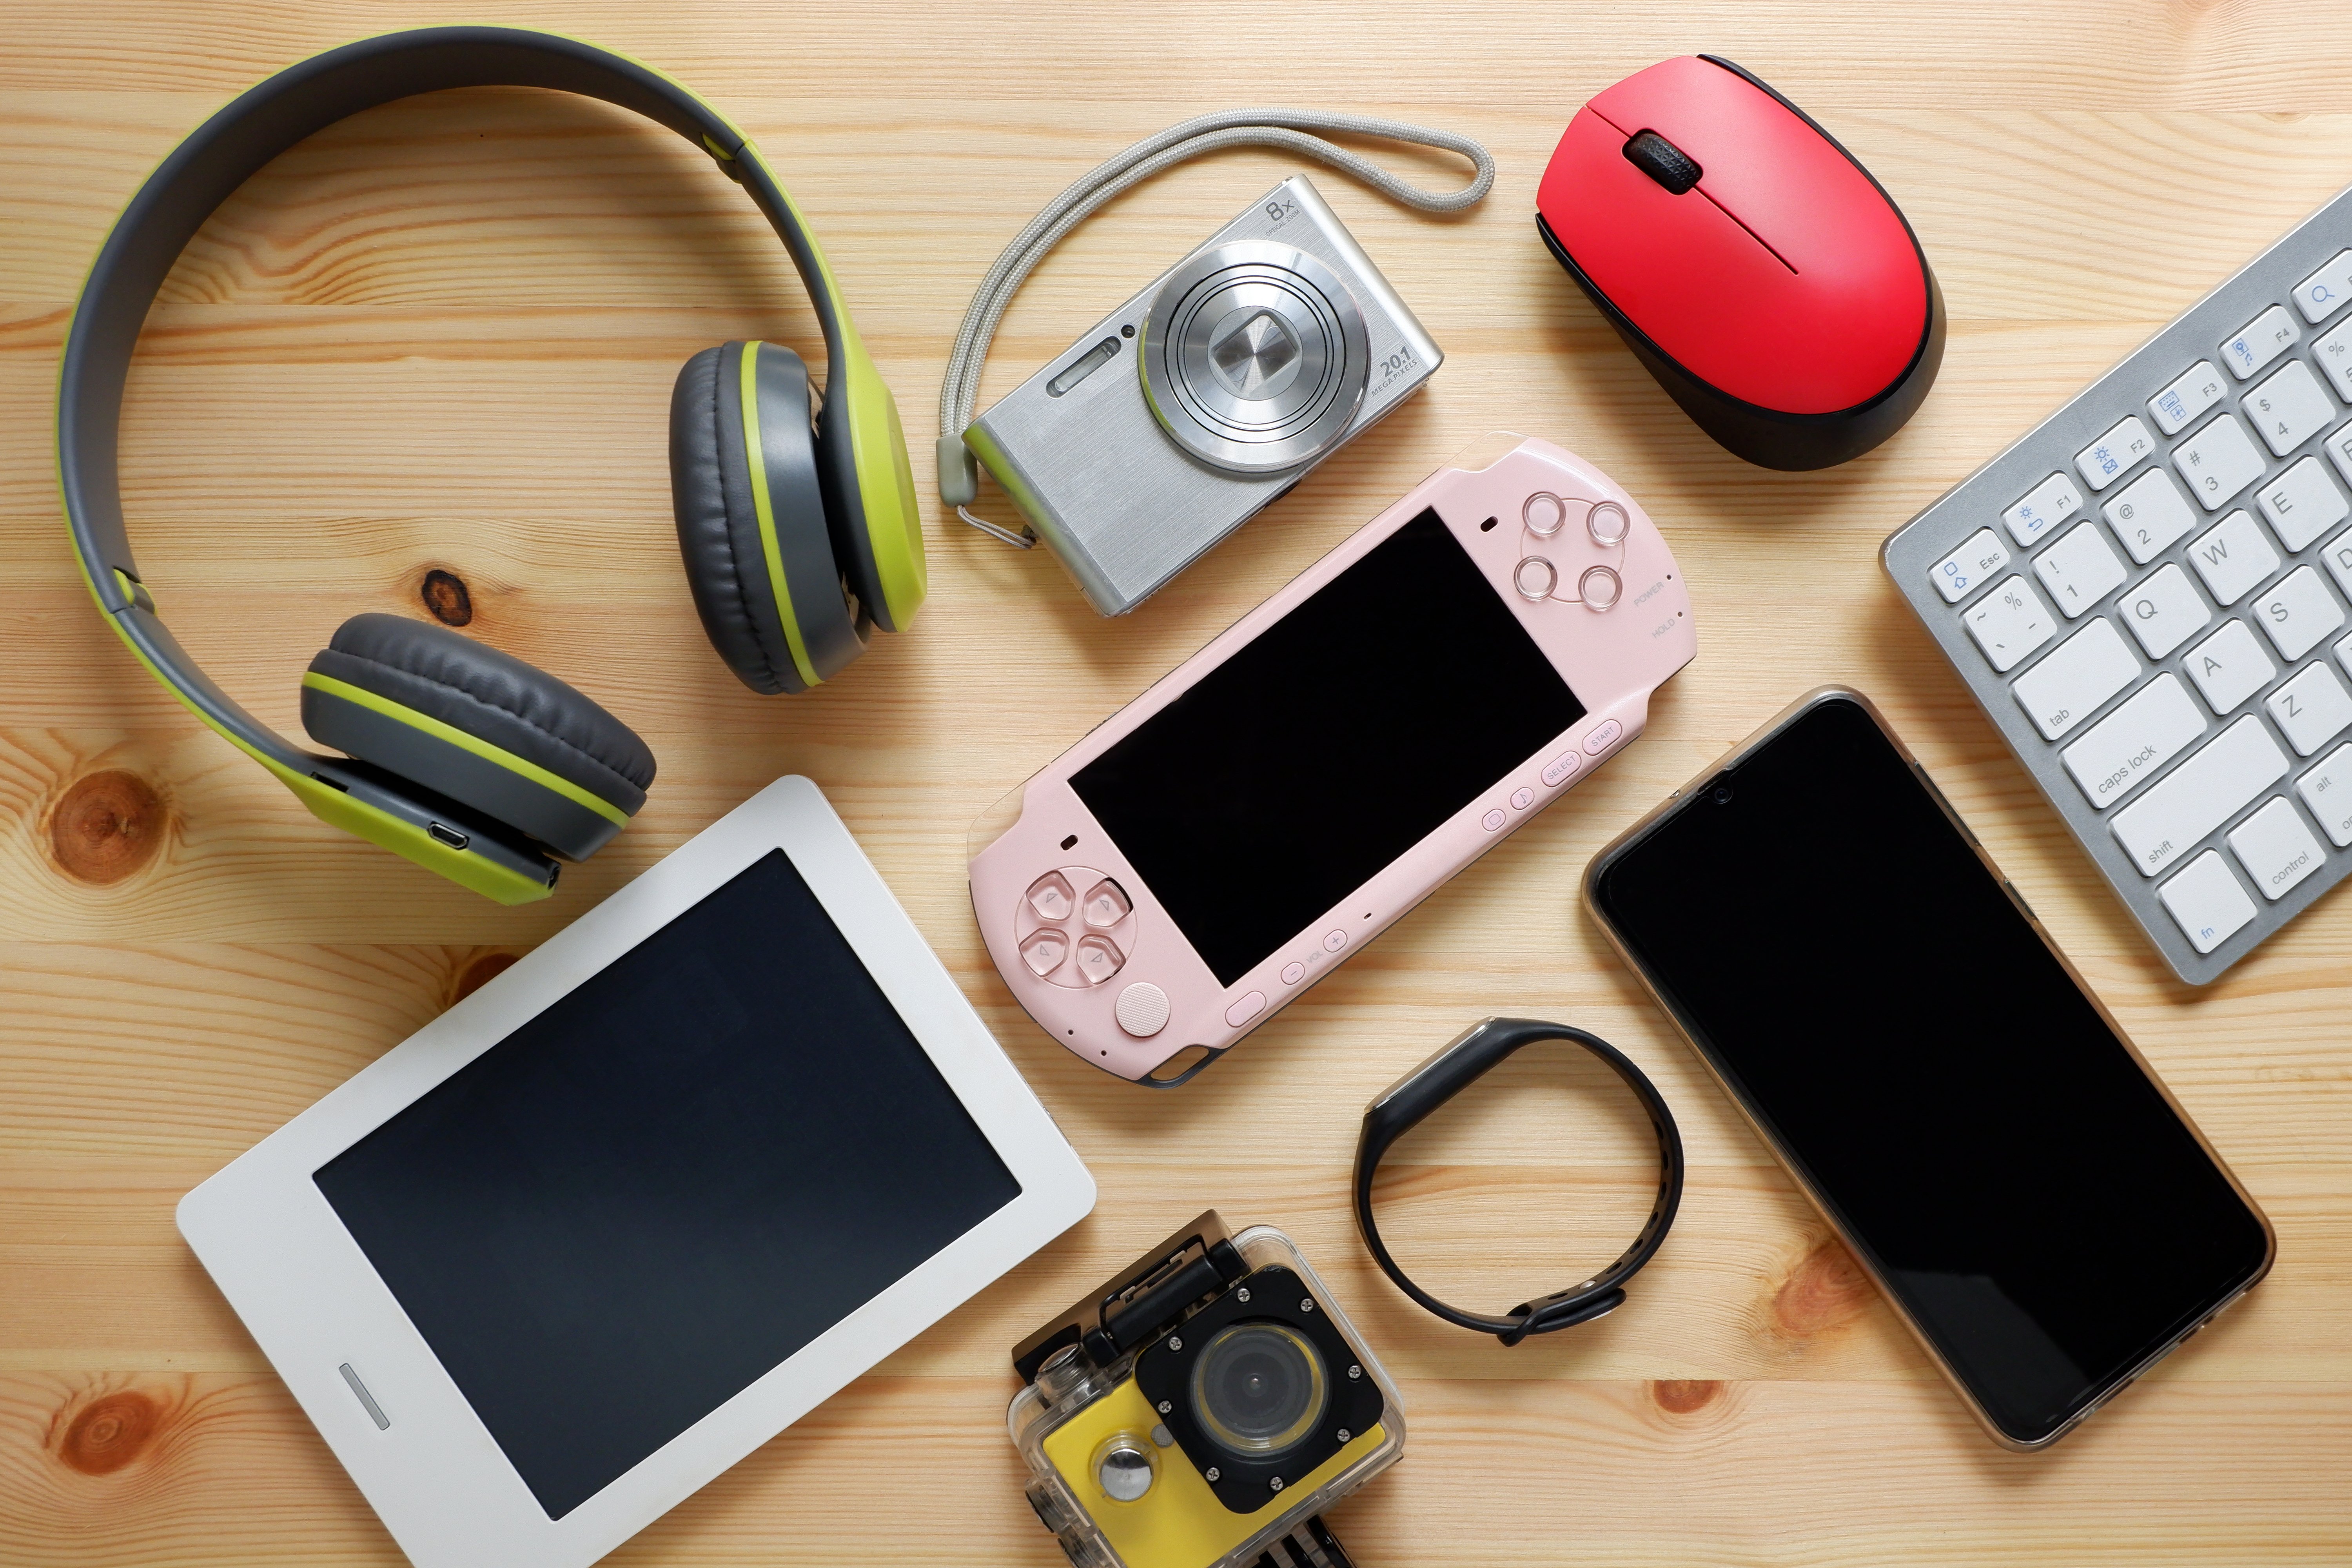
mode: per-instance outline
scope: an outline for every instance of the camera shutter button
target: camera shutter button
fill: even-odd
[[[1148,1038],[1159,1033],[1166,1025],[1171,1014],[1171,1005],[1164,990],[1149,982],[1139,982],[1126,986],[1118,998],[1114,1009],[1117,1021],[1123,1031],[1137,1038]]]

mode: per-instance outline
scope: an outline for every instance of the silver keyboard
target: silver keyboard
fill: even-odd
[[[1888,538],[1881,556],[1886,571],[2126,905],[2183,981],[2208,984],[2352,870],[2352,190],[2333,200],[2025,437]]]

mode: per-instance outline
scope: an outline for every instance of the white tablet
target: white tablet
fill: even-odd
[[[404,1550],[420,1568],[573,1568],[601,1557],[1076,1222],[1093,1206],[1094,1181],[812,783],[783,778],[715,824],[184,1197],[180,1230]]]

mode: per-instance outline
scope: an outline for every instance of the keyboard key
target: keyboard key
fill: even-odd
[[[2159,889],[2159,897],[2200,953],[2208,953],[2254,918],[2257,908],[2217,851],[2208,850]]]
[[[2345,622],[2345,611],[2314,567],[2305,564],[2255,600],[2252,611],[2284,658],[2297,660]]]
[[[2126,570],[2099,529],[2086,520],[2034,560],[2032,567],[2063,614],[2071,619],[2094,607],[2126,579]]]
[[[2305,457],[2260,489],[2256,498],[2263,512],[2289,552],[2300,552],[2327,530],[2352,513],[2342,493],[2315,458]]]
[[[2276,900],[2325,863],[2325,852],[2287,798],[2276,796],[2227,836],[2231,849],[2267,900]]]
[[[2221,346],[2221,359],[2239,380],[2246,380],[2300,340],[2300,330],[2285,308],[2274,305]]]
[[[2055,631],[2049,613],[2030,584],[2022,576],[2011,575],[1963,616],[1969,629],[1997,671],[2006,672],[2052,638]]]
[[[2244,487],[2261,478],[2266,464],[2246,430],[2234,416],[2223,415],[2179,445],[2173,451],[2172,461],[2207,511],[2217,510]]]
[[[2242,510],[2233,512],[2189,546],[2189,558],[2215,600],[2225,606],[2235,602],[2277,570],[2282,559],[2251,513]],[[2347,558],[2347,570],[2352,570],[2352,558]]]
[[[2185,855],[2287,773],[2287,758],[2257,716],[2242,716],[2176,769],[2154,784],[2111,819],[2111,829],[2144,875],[2152,877]]]
[[[2352,423],[2348,423],[2330,434],[2325,440],[2324,445],[2339,472],[2348,482],[2352,482]]]
[[[2297,781],[2296,787],[2305,805],[2336,847],[2352,847],[2352,744],[2346,744]]]
[[[2352,722],[2352,697],[2326,663],[2314,663],[2290,679],[2266,698],[2263,704],[2298,756],[2309,756]]]
[[[2090,729],[2061,755],[2066,767],[2095,808],[2105,810],[2125,797],[2132,787],[2198,741],[2205,733],[2206,721],[2176,676],[2165,671]]]
[[[2338,396],[2347,403],[2352,403],[2352,322],[2347,322],[2319,340],[2315,346],[2315,357],[2320,368],[2333,384]]]
[[[2282,458],[2326,427],[2335,416],[2335,405],[2308,366],[2298,359],[2291,362],[2244,396],[2242,405],[2249,421],[2259,430],[2273,454]]]
[[[1931,571],[1931,578],[1946,603],[1957,603],[1973,588],[2007,566],[2011,557],[1990,528],[1979,531]]]
[[[2141,422],[2134,416],[2122,420],[2094,444],[2076,455],[2075,466],[2095,492],[2103,489],[2125,471],[2155,451],[2155,443]]]
[[[2083,499],[2075,486],[2063,473],[2052,475],[2001,514],[2011,535],[2021,548],[2030,548],[2083,507]]]
[[[2297,285],[2294,293],[2294,301],[2306,321],[2315,324],[2341,307],[2352,295],[2352,248],[2339,252],[2322,268]]]
[[[2335,578],[2339,590],[2352,597],[2352,530],[2335,538],[2318,554]]]
[[[2160,468],[2148,470],[2104,505],[2103,514],[2136,563],[2144,564],[2187,532],[2198,520],[2171,478]]]
[[[2164,658],[2210,622],[2212,613],[2188,576],[2178,565],[2168,563],[2125,595],[2117,606],[2150,659]]]
[[[2215,714],[2226,714],[2269,683],[2278,672],[2244,622],[2233,620],[2183,658],[2183,669],[2196,683]]]
[[[2036,664],[2012,685],[2012,692],[2045,738],[2054,741],[2138,678],[2142,667],[2107,617],[2099,617],[2089,624]],[[2314,667],[2326,675],[2325,666]]]
[[[2168,437],[2179,434],[2189,423],[2219,402],[2226,387],[2221,373],[2210,362],[2200,361],[2148,402],[2150,412],[2162,433]]]

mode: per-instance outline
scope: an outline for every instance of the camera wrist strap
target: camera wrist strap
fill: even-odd
[[[1351,176],[1402,205],[1436,215],[1462,212],[1478,204],[1493,187],[1496,166],[1485,146],[1469,137],[1406,122],[1350,114],[1254,108],[1198,116],[1137,142],[1072,183],[1020,231],[984,276],[959,327],[941,390],[938,469],[940,496],[968,523],[1008,543],[1028,549],[1035,541],[1026,527],[1015,531],[973,515],[967,508],[977,495],[977,468],[961,436],[974,416],[984,360],[998,324],[1027,275],[1061,239],[1100,207],[1142,181],[1181,162],[1235,146],[1272,147],[1303,155]],[[1475,168],[1471,181],[1454,191],[1432,193],[1313,132],[1366,137],[1436,148],[1468,159]]]

